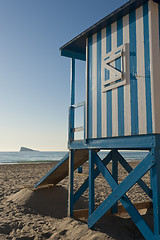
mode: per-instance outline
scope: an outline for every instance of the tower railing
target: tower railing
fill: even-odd
[[[83,131],[84,133],[84,141],[85,139],[85,101],[83,102],[81,102],[77,104],[71,105],[69,108],[69,143],[75,140],[75,134],[73,133]],[[83,107],[84,113],[84,118],[83,122],[84,122],[83,126],[81,126],[75,127],[75,110],[78,108],[80,108]]]

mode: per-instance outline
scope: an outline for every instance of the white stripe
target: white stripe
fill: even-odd
[[[118,136],[118,105],[117,92],[117,88],[116,88],[112,90],[112,136]],[[117,22],[116,22],[111,25],[112,36],[111,40],[112,38],[112,51],[116,49],[117,47]],[[110,71],[111,79],[116,76],[113,75],[115,74]],[[111,66],[115,67],[115,60],[111,65]]]
[[[97,137],[97,34],[94,34],[92,38],[92,137],[95,138]]]
[[[87,140],[88,136],[88,38],[86,38],[86,100],[85,111],[86,109],[85,114],[85,137]]]
[[[152,113],[153,133],[160,133],[160,99],[159,95],[160,95],[159,91],[160,87],[160,83],[159,79],[160,73],[160,65],[159,46],[159,33],[158,14],[158,4],[151,1],[149,1],[149,32],[150,48],[150,52],[151,72],[151,85]]]
[[[147,133],[146,120],[146,105],[145,86],[145,75],[144,56],[144,40],[143,21],[143,6],[136,10],[136,34],[137,52],[137,81],[138,99],[138,114],[139,130],[139,134],[143,134]]]
[[[101,116],[102,122],[102,137],[106,137],[107,135],[107,116],[106,118],[107,113],[106,98],[106,93],[101,93],[101,114],[102,118]],[[102,57],[101,62],[102,62],[101,67],[101,75],[102,83],[105,77],[104,66],[103,68],[104,55],[106,52],[106,28],[104,28],[101,32],[101,59]]]
[[[127,65],[125,66],[124,67],[124,73],[126,76],[127,82],[125,86],[124,84],[124,134],[127,135],[131,135],[131,113],[130,96],[130,66],[129,49],[129,15],[125,15],[127,16],[123,17],[123,43],[127,43],[127,46],[128,48],[126,52],[127,62],[126,60]]]

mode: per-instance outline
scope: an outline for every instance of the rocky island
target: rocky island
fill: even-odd
[[[20,151],[36,151],[37,153],[37,150],[29,149],[31,148],[22,147],[21,146]]]

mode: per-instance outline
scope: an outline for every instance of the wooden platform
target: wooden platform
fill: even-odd
[[[67,153],[60,162],[49,171],[34,187],[35,188],[42,187],[46,185],[52,184],[55,185],[65,178],[67,175],[68,177],[69,161],[69,153]],[[76,169],[89,159],[89,151],[87,150],[76,150],[74,154],[74,169]]]

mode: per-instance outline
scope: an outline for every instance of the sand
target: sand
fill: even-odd
[[[77,220],[72,218],[67,217],[67,198],[68,178],[66,178],[59,183],[56,187],[51,186],[46,188],[33,191],[34,184],[38,181],[53,167],[55,163],[42,163],[38,164],[28,164],[0,165],[0,180],[1,184],[0,193],[0,239],[26,240],[35,239],[33,240],[44,239],[78,239],[85,239],[89,240],[104,239],[121,240],[144,239],[141,234],[128,215],[125,212],[118,216],[112,215],[105,215],[95,226],[94,230],[88,229],[86,219]],[[95,197],[96,205],[99,205],[112,191],[102,176],[100,175],[95,182]],[[137,202],[148,201],[149,199],[137,184],[127,193],[132,202]],[[88,163],[85,163],[82,175],[75,172],[75,181],[74,188],[77,189],[84,181],[88,174]],[[83,196],[76,205],[74,209],[87,208],[88,204],[88,191],[86,191]],[[141,212],[151,225],[152,211],[144,211]],[[127,174],[125,170],[121,167],[119,167],[119,182],[121,182]],[[143,179],[148,185],[150,184],[149,179],[149,174],[146,174]],[[135,167],[137,163],[130,164]]]

